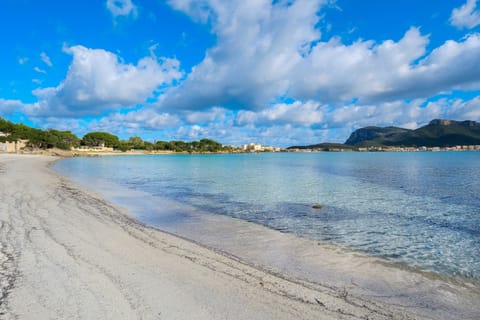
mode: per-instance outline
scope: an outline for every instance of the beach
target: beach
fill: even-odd
[[[347,290],[290,280],[249,265],[232,256],[228,256],[194,243],[144,225],[131,218],[126,210],[114,206],[92,191],[85,190],[50,169],[50,165],[59,158],[46,156],[0,155],[0,290],[0,319],[424,319],[402,306],[372,301],[350,295]]]

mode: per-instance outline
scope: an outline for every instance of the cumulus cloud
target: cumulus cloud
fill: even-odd
[[[443,108],[447,110],[445,113],[447,114],[446,118],[460,120],[469,120],[480,121],[480,95],[470,100],[465,101],[460,99],[456,99],[452,101],[444,100],[443,99],[442,103],[447,106]]]
[[[312,54],[306,59],[307,63],[300,70],[304,71],[304,77],[298,79],[292,87],[292,92],[296,97],[321,99],[327,102],[347,101],[355,98],[360,102],[372,102],[393,101],[401,99],[423,98],[453,89],[468,90],[472,88],[480,88],[480,64],[477,58],[480,54],[480,35],[476,34],[469,35],[460,42],[449,40],[425,56],[428,40],[427,36],[422,36],[417,28],[411,28],[399,42],[387,41],[375,46],[370,42],[359,41],[351,45],[347,46],[337,42],[320,43],[312,50]]]
[[[122,16],[129,17],[127,16],[137,17],[137,7],[133,3],[131,0],[107,0],[106,5],[107,8],[110,12],[114,18],[116,18],[120,16]]]
[[[85,131],[88,126],[88,122],[83,119],[71,118],[67,118],[51,116],[52,117],[30,117],[30,119],[37,127],[45,130],[53,128],[57,130],[74,132],[76,134],[81,137],[89,131]]]
[[[466,28],[469,29],[475,28],[476,26],[480,25],[480,12],[476,9],[477,1],[475,0],[468,0],[465,4],[458,8],[453,9],[450,19],[451,24],[456,27],[460,29]]]
[[[52,67],[53,65],[50,58],[45,52],[41,52],[40,57],[41,59],[47,66]]]
[[[393,125],[402,127],[415,128],[430,121],[431,119],[441,117],[443,110],[438,104],[429,104],[422,100],[418,99],[409,102],[401,101],[386,102],[379,105],[352,105],[334,109],[327,116],[326,122],[328,123],[328,128],[350,128],[352,131],[359,128],[372,125],[385,126]]]
[[[140,59],[136,65],[124,63],[113,53],[100,49],[91,49],[81,46],[73,46],[64,50],[74,57],[66,76],[60,86],[38,89],[33,92],[40,99],[30,111],[34,115],[50,116],[51,115],[71,117],[92,116],[100,115],[106,111],[122,107],[130,107],[143,102],[154,94],[160,86],[169,84],[180,77],[179,62],[174,59],[147,57]]]
[[[319,124],[322,122],[327,107],[315,101],[308,101],[304,103],[298,101],[291,103],[278,103],[256,113],[249,111],[240,111],[237,116],[237,124],[246,124],[254,122],[258,124],[272,123],[279,124],[290,124],[294,126],[309,126]]]
[[[185,121],[192,124],[205,123],[218,121],[226,119],[229,112],[225,108],[214,107],[208,110],[192,112],[185,112],[184,115]]]
[[[316,0],[280,1],[273,3],[265,0],[259,1],[194,1],[178,0],[169,2],[175,8],[191,15],[194,19],[202,21],[211,21],[213,31],[217,37],[217,45],[207,51],[205,59],[198,65],[194,67],[188,78],[180,87],[169,92],[165,100],[161,101],[161,106],[193,109],[209,107],[215,105],[232,108],[260,108],[268,101],[287,90],[289,86],[289,76],[302,58],[302,54],[307,54],[311,42],[319,38],[320,32],[313,27],[318,20],[317,13],[323,1]]]
[[[162,130],[168,128],[177,126],[180,121],[177,116],[166,113],[158,113],[151,109],[147,108],[146,109],[136,110],[124,114],[120,113],[116,113],[103,118],[101,120],[93,122],[90,126],[92,129],[101,130],[110,130],[113,132],[120,132],[124,131],[128,133],[134,133],[143,130]]]
[[[320,19],[319,12],[326,1],[316,0],[276,1],[257,1],[251,0],[222,2],[211,0],[196,1],[182,0],[170,0],[170,4],[176,9],[182,11],[198,21],[208,22],[217,37],[217,44],[207,52],[204,60],[193,69],[184,82],[167,92],[158,105],[163,108],[182,108],[192,110],[209,108],[214,105],[235,110],[261,110],[287,97],[303,101],[313,100],[318,102],[341,105],[349,101],[356,100],[363,104],[405,99],[422,98],[456,89],[463,90],[477,90],[480,86],[480,34],[470,34],[460,41],[450,40],[428,53],[429,36],[421,34],[420,28],[411,27],[399,41],[387,40],[380,43],[370,40],[359,40],[347,46],[338,37],[322,41],[320,32],[316,27]]]
[[[5,116],[10,115],[16,112],[21,112],[23,109],[24,105],[21,101],[17,100],[8,100],[0,98],[0,116]]]

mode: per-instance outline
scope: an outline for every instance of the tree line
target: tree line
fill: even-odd
[[[81,139],[70,131],[62,131],[53,129],[43,130],[29,127],[23,124],[16,124],[1,118],[0,119],[0,132],[6,133],[6,136],[0,136],[0,142],[24,140],[28,140],[28,146],[34,148],[46,149],[55,148],[66,150],[70,150],[75,147],[109,147],[121,151],[135,150],[156,151],[189,152],[217,152],[232,151],[232,147],[227,147],[211,139],[202,139],[199,141],[186,142],[182,141],[157,141],[153,143],[136,136],[131,137],[127,140],[121,140],[115,135],[105,132],[91,132],[84,135]]]

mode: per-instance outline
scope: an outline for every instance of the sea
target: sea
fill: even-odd
[[[54,167],[56,171],[82,185],[98,192],[117,205],[127,208],[133,217],[148,225],[196,242],[274,272],[289,274],[293,277],[314,281],[316,266],[309,266],[312,251],[306,251],[306,246],[323,245],[364,256],[378,258],[402,268],[462,282],[480,283],[480,152],[315,152],[307,153],[197,154],[183,154],[70,158],[57,162]]]

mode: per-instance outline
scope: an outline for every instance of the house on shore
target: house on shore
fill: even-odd
[[[18,140],[16,141],[12,141],[0,142],[0,153],[16,153],[27,146],[28,140]],[[2,132],[0,132],[0,137],[6,137],[9,135]]]

